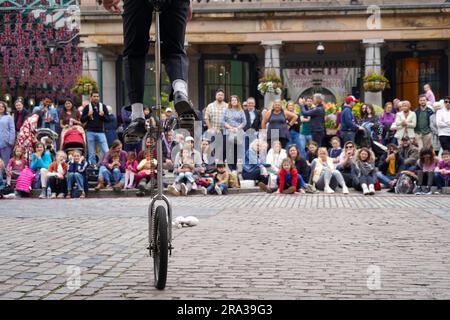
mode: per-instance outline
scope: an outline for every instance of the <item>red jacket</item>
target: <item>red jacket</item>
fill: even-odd
[[[286,176],[288,173],[283,167],[279,172],[279,188],[280,194],[284,189]],[[296,169],[294,168],[290,170],[291,180],[291,186],[293,186],[297,192],[298,174],[298,173]]]

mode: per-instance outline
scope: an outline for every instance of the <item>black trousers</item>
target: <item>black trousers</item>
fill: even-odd
[[[61,194],[59,193],[67,194],[67,184],[66,179],[60,179],[54,176],[50,176],[49,178],[48,176],[48,185],[50,188],[52,193]]]
[[[324,131],[320,131],[318,132],[313,132],[311,133],[312,137],[312,140],[318,143],[319,147],[322,147],[323,145],[323,141],[325,136],[325,132]]]
[[[124,34],[124,47],[123,58],[125,70],[125,77],[130,103],[143,103],[145,75],[145,62],[147,53],[149,49],[149,32],[152,21],[153,6],[149,0],[124,0],[123,24]],[[185,34],[188,10],[190,2],[189,0],[171,0],[161,9],[160,20],[161,56],[171,83],[178,78],[187,81],[188,71],[188,59],[184,48]]]
[[[439,136],[439,140],[442,148],[443,150],[447,150],[450,151],[450,136]]]

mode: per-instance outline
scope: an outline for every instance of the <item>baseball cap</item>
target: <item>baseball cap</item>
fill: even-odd
[[[194,141],[194,138],[192,136],[188,136],[185,138],[185,142],[192,141]]]
[[[172,109],[171,108],[167,108],[166,107],[165,112],[172,112]]]
[[[354,102],[356,103],[360,101],[357,99],[352,95],[351,95],[347,97],[346,96],[345,102],[348,103]]]

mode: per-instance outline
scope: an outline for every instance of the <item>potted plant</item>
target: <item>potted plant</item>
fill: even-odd
[[[98,91],[98,87],[97,82],[90,77],[88,76],[82,76],[77,79],[77,80],[74,87],[71,90],[72,93],[77,95],[86,96],[90,95],[92,91]]]
[[[267,72],[264,77],[263,77],[259,79],[258,90],[263,95],[267,94],[265,93],[270,93],[276,95],[281,95],[283,87],[282,81],[280,77],[274,72]]]
[[[390,88],[389,81],[387,78],[380,74],[373,73],[363,78],[365,79],[364,80],[364,90],[370,92],[379,92],[384,90]]]
[[[336,122],[338,113],[341,111],[339,107],[336,104],[332,103],[327,103],[324,105],[325,115],[325,122],[326,134],[330,136],[332,136],[336,135],[337,131],[337,126]]]

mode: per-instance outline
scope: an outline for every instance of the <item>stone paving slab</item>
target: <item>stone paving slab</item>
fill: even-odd
[[[447,216],[450,208],[450,196],[399,196],[388,194],[372,197],[315,194],[302,196],[269,195],[259,193],[249,195],[171,197],[175,216],[191,214],[200,217],[200,224],[192,228],[174,229],[174,251],[170,258],[167,288],[163,292],[153,288],[153,264],[145,249],[147,244],[147,213],[148,199],[93,199],[60,201],[54,200],[12,200],[0,202],[0,299],[9,299],[285,299],[450,299],[450,221]]]

